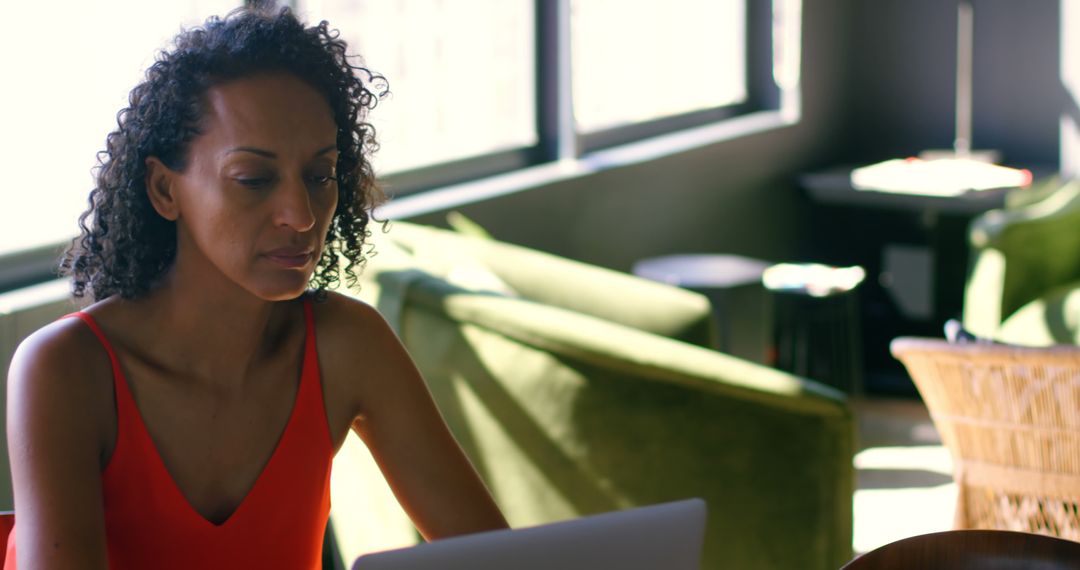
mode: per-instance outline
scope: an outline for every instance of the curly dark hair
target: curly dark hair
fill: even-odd
[[[115,294],[128,299],[146,294],[174,263],[177,245],[176,224],[156,214],[146,193],[146,158],[156,157],[173,170],[184,170],[190,143],[199,135],[206,89],[221,83],[262,72],[288,72],[309,84],[327,99],[337,126],[337,177],[339,198],[311,284],[319,297],[338,284],[344,271],[348,286],[356,285],[357,273],[366,263],[365,248],[371,211],[385,197],[376,183],[369,157],[377,148],[373,127],[365,121],[368,112],[388,93],[386,79],[355,63],[339,33],[325,21],[308,28],[288,9],[251,7],[234,10],[224,18],[210,17],[203,26],[184,30],[175,38],[173,49],[160,51],[145,77],[130,93],[128,107],[117,113],[118,128],[107,136],[106,150],[99,152],[95,186],[90,193],[88,209],[78,218],[81,231],[61,260],[60,272],[73,278],[73,296],[100,300]]]

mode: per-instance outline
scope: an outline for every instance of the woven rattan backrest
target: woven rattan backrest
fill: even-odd
[[[954,458],[955,478],[959,486],[956,527],[1027,531],[1080,540],[1080,391],[1080,347],[1031,348],[983,344],[950,344],[942,340],[901,338],[892,341],[892,353],[905,364],[929,410],[941,437]]]

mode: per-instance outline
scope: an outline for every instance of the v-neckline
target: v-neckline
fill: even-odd
[[[125,398],[133,410],[138,438],[143,439],[148,447],[153,457],[152,462],[160,472],[168,487],[186,510],[203,523],[213,528],[223,528],[236,518],[250,501],[279,456],[282,445],[295,422],[305,381],[308,363],[307,355],[310,332],[305,315],[305,332],[301,357],[300,376],[287,421],[269,457],[251,486],[240,501],[220,523],[215,523],[198,511],[178,484],[166,465],[157,445],[146,426],[142,413],[137,404],[130,386],[119,362],[119,357],[115,356],[114,374],[119,374],[117,385],[122,384],[125,394]],[[112,457],[117,456],[118,446],[113,450]],[[109,345],[109,350],[115,355],[115,350]],[[124,429],[118,423],[118,430]]]

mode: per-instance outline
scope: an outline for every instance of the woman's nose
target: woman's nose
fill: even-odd
[[[315,216],[311,206],[310,197],[306,184],[302,179],[294,180],[290,179],[282,183],[278,189],[278,195],[275,201],[275,223],[282,226],[286,226],[296,231],[301,232],[310,230],[315,224]]]

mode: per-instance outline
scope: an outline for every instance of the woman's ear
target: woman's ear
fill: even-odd
[[[167,220],[176,221],[179,217],[179,211],[174,193],[174,181],[177,174],[156,157],[151,156],[145,159],[146,175],[145,185],[149,200],[157,213]]]

